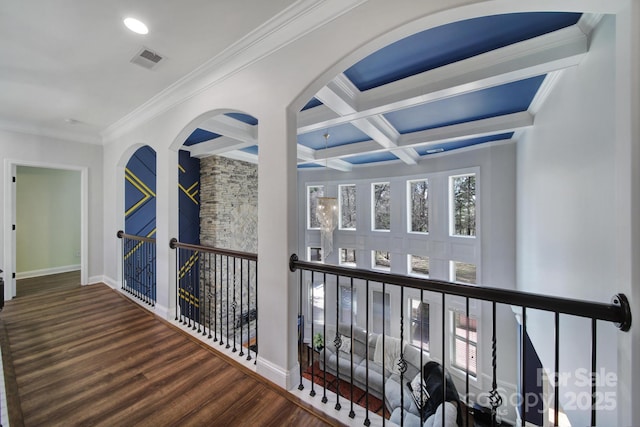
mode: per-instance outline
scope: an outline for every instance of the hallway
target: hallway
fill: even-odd
[[[99,285],[41,292],[8,301],[0,316],[2,326],[0,330],[10,421],[12,426],[60,425],[157,426],[182,425],[296,425],[317,426],[338,424],[312,412],[304,403],[174,328],[106,286]]]

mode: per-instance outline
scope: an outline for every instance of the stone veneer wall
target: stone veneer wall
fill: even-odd
[[[201,245],[252,253],[257,253],[258,191],[258,165],[216,156],[201,159],[200,200],[200,241]],[[239,343],[247,341],[247,333],[252,339],[255,335],[255,319],[250,319],[249,324],[243,324],[242,338],[239,329],[233,326],[240,316],[256,309],[255,299],[256,293],[256,264],[244,261],[241,268],[240,261],[236,261],[236,276],[233,275],[233,260],[225,257],[201,259],[201,269],[209,271],[200,277],[208,278],[201,281],[201,295],[209,298],[211,304],[203,303],[203,315],[205,324],[211,323],[215,330],[225,336],[227,347],[230,343],[226,337],[235,335]]]
[[[200,212],[200,242],[204,245],[253,253],[257,253],[258,184],[258,172],[257,165],[249,163],[217,156],[212,156],[201,159]]]

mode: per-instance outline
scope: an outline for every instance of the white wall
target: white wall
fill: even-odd
[[[356,167],[350,172],[319,170],[300,170],[298,174],[298,199],[299,257],[306,260],[306,247],[320,245],[319,231],[306,229],[306,193],[308,185],[324,185],[328,195],[337,196],[338,184],[357,184],[357,231],[335,229],[334,234],[334,251],[326,261],[331,264],[338,264],[338,247],[357,248],[357,268],[371,269],[370,254],[372,250],[387,250],[391,252],[391,273],[407,274],[407,254],[430,256],[430,278],[449,281],[449,260],[455,260],[477,264],[478,284],[505,289],[515,289],[516,273],[515,241],[516,233],[516,142],[501,142],[481,147],[473,147],[444,154],[430,155],[413,167],[398,162],[378,165],[374,167]],[[516,418],[514,406],[508,404],[509,397],[515,394],[518,380],[517,363],[518,348],[516,319],[509,306],[497,305],[498,383],[505,402],[500,409],[503,418],[514,422]],[[477,177],[478,216],[477,239],[450,237],[448,227],[448,177],[463,172],[475,172]],[[490,391],[492,378],[491,359],[492,317],[491,304],[472,300],[470,304],[470,314],[478,318],[480,326],[477,362],[479,377],[470,381],[470,393],[475,394]],[[440,225],[431,229],[428,237],[407,232],[406,197],[406,181],[426,176],[434,178],[430,181],[430,196],[432,200],[430,215],[431,226]],[[371,182],[391,182],[391,232],[371,232]],[[442,331],[450,328],[448,317],[443,330],[442,319],[442,300],[439,294],[426,292],[424,296],[430,307],[430,357],[438,361],[443,361]],[[386,290],[390,295],[390,335],[400,336],[400,290],[389,285]],[[329,277],[327,288],[326,313],[332,313],[327,322],[330,328],[335,328],[335,280]],[[365,312],[366,296],[364,283],[355,282],[358,305],[356,323],[362,327],[366,324]],[[445,310],[455,309],[464,313],[465,305],[463,298],[446,297]],[[453,370],[459,393],[465,393],[464,377]],[[311,337],[310,316],[305,306],[306,339]],[[420,299],[419,293],[406,290],[404,298]],[[372,284],[370,290],[382,291],[379,284]],[[447,345],[444,359],[449,366],[449,350]],[[409,330],[406,323],[404,334],[406,339]]]
[[[86,178],[86,183],[81,183],[81,187],[86,185],[86,211],[88,236],[82,238],[87,242],[87,247],[82,249],[83,262],[87,265],[86,277],[84,283],[92,283],[101,281],[103,273],[102,225],[103,219],[103,189],[102,146],[62,140],[31,134],[6,131],[0,130],[0,157],[4,171],[0,177],[0,198],[3,202],[0,237],[4,244],[0,249],[0,258],[3,264],[2,268],[5,272],[5,299],[10,299],[11,271],[15,261],[11,252],[12,238],[11,234],[12,212],[16,200],[11,200],[12,188],[11,177],[16,165],[22,165],[77,170]]]
[[[619,225],[617,221],[616,170],[615,81],[615,17],[606,16],[592,34],[589,53],[579,66],[566,70],[535,118],[535,125],[517,145],[518,219],[517,243],[518,265],[518,288],[530,292],[603,302],[609,302],[614,294],[624,290],[615,280],[617,276],[617,251],[616,230]],[[561,350],[560,371],[569,373],[575,378],[577,366],[590,366],[590,322],[562,317],[561,322]],[[527,325],[529,334],[545,367],[553,370],[553,339],[551,318],[530,311]],[[602,324],[598,331],[598,364],[617,375],[617,341],[620,334],[612,324]],[[589,423],[588,413],[578,414],[569,408],[573,393],[590,393],[589,387],[581,387],[574,381],[560,392],[561,401],[572,421],[581,426]],[[600,412],[598,425],[618,425],[615,409]],[[616,391],[615,386],[600,391]]]
[[[16,268],[17,278],[34,276],[66,271],[76,270],[80,268],[81,225],[81,187],[80,172],[77,171],[17,166],[16,181]]]

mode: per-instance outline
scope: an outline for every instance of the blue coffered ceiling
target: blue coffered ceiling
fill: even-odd
[[[533,105],[537,102],[549,77],[567,67],[577,65],[587,51],[589,26],[580,24],[583,17],[578,13],[538,12],[479,17],[425,30],[388,45],[351,66],[323,88],[305,105],[298,117],[298,148],[299,168],[327,166],[341,171],[382,162],[403,162],[410,165],[418,163],[422,157],[481,144],[517,139],[519,134],[533,125]],[[257,162],[257,118],[241,113],[228,113],[206,121],[184,143],[196,157],[218,154]]]

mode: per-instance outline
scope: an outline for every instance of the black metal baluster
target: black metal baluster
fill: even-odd
[[[444,292],[440,295],[442,295],[442,313],[441,317],[442,325],[442,382],[443,385],[442,390],[442,402],[445,402],[446,396],[446,335],[445,331],[446,327],[446,316],[447,312],[446,305],[446,296]],[[443,406],[443,410],[441,414],[441,425],[445,427],[445,406]],[[455,328],[455,325],[452,326]],[[455,339],[454,344],[455,346]]]
[[[339,308],[340,302],[339,287],[339,277],[337,274],[336,277],[336,334],[334,339],[334,343],[336,350],[336,380],[337,378],[336,387],[336,401],[335,410],[341,410],[340,399],[340,392],[339,385],[340,381],[339,362],[339,352],[342,345],[341,337],[339,331]],[[325,352],[326,355],[326,349]]]
[[[522,409],[521,427],[525,427],[526,421],[526,366],[526,337],[527,339],[526,330],[526,307],[522,306],[522,326],[521,349],[521,368],[522,366],[521,378],[522,390],[521,389]]]
[[[328,291],[328,286],[326,278],[326,273],[323,273],[323,335],[324,347],[328,346],[327,345],[326,334],[326,325],[327,315],[326,317],[327,308],[326,299]],[[324,367],[323,372],[323,392],[322,403],[326,403],[328,400],[326,393],[327,386],[326,375],[326,369],[327,365],[326,360],[326,353],[328,352],[324,348],[323,357],[323,363]]]
[[[233,256],[233,299],[232,303],[233,317],[232,319],[233,323],[233,345],[232,352],[237,352],[236,341],[236,328],[238,320],[237,313],[236,287],[237,278],[236,273],[236,262],[237,258]]]
[[[205,271],[205,277],[207,278],[205,284],[205,290],[207,299],[208,307],[208,316],[207,316],[209,332],[208,339],[212,339],[212,318],[211,309],[213,297],[212,286],[212,282],[211,278],[212,274],[211,259],[212,253],[207,253],[207,267]]]
[[[559,420],[558,421],[559,413],[559,354],[560,338],[559,317],[559,313],[555,311],[555,343],[554,366],[555,367],[554,374],[554,416],[554,426],[558,426]]]
[[[180,267],[180,257],[179,259],[180,252],[180,248],[174,248],[175,252],[175,265],[177,266],[176,271],[176,292],[175,313],[175,317],[174,321],[178,321],[179,299],[179,287],[180,279],[179,281],[180,270],[179,265]],[[176,239],[172,239],[172,243],[174,240]]]
[[[230,341],[229,336],[229,329],[230,331],[229,324],[229,292],[230,288],[229,281],[229,254],[226,257],[226,317],[226,340],[227,342],[225,348],[229,349],[231,346],[229,342]]]
[[[403,308],[404,300],[404,286],[400,286],[400,360],[398,364],[398,368],[400,372],[400,385],[401,409],[401,427],[404,426],[404,384],[404,374],[407,369],[407,364],[404,358],[404,350],[403,346],[404,338],[404,306]],[[383,417],[383,426],[387,418]],[[384,392],[382,396],[385,396]],[[384,386],[385,381],[383,381]]]
[[[310,316],[311,322],[311,364],[312,376],[310,396],[312,397],[316,395],[315,388],[315,368],[314,364],[315,332],[315,320],[314,316],[315,300],[315,292],[314,279],[315,274],[312,270],[311,275],[311,312]]]
[[[258,284],[258,266],[257,261],[256,259],[255,264],[256,291],[255,294],[255,311],[256,315],[255,320],[256,318],[255,327],[255,355],[256,359],[253,364],[257,364],[258,346],[258,337],[259,339],[258,330],[258,294],[257,290]],[[248,357],[248,360],[250,360],[250,357]]]
[[[218,317],[217,315],[219,310],[218,303],[218,285],[217,287],[218,281],[218,255],[214,254],[214,277],[213,284],[214,288],[213,291],[214,307],[213,311],[214,311],[213,315],[214,323],[214,342],[218,342],[217,330],[218,332],[218,323],[217,321]]]
[[[370,426],[371,422],[369,416],[369,340],[370,336],[369,332],[370,324],[369,299],[370,293],[369,284],[369,280],[366,280],[365,287],[366,291],[365,306],[365,321],[366,329],[365,362],[366,366],[365,385],[366,392],[365,397],[365,419],[363,424],[367,427]]]
[[[303,271],[301,268],[299,271],[299,284],[298,288],[299,296],[298,323],[299,330],[298,333],[299,342],[298,343],[298,351],[299,373],[299,383],[298,390],[304,390],[303,379],[303,374],[302,351],[304,344],[304,321],[302,317],[303,303],[303,294],[302,289],[303,283]]]
[[[466,328],[465,335],[466,341],[465,370],[465,381],[466,393],[465,397],[466,417],[466,425],[469,425],[469,359],[470,355],[469,352],[470,348],[469,341],[470,337],[469,336],[471,322],[470,318],[469,307],[469,298],[467,297],[465,298],[466,320]]]
[[[597,426],[596,420],[597,416],[596,407],[596,385],[597,387],[596,375],[597,375],[596,371],[597,345],[596,347],[597,339],[597,321],[594,317],[592,320],[591,326],[592,332],[591,355],[591,426]]]
[[[496,307],[496,303],[492,301],[492,389],[490,393],[491,413],[491,423],[492,427],[495,427],[496,423],[497,409],[502,403],[502,398],[497,389],[497,354]]]
[[[355,417],[353,397],[354,385],[353,387],[354,378],[353,367],[354,363],[353,359],[354,351],[354,339],[353,335],[354,313],[354,283],[353,278],[350,278],[350,296],[351,300],[350,311],[350,338],[351,342],[350,349],[351,347],[350,358],[350,376],[351,380],[350,385],[350,408],[349,417],[353,419]],[[368,336],[364,338],[366,340],[365,344],[368,348]]]
[[[239,356],[244,356],[244,352],[243,350],[244,346],[242,342],[244,338],[244,322],[243,299],[243,295],[244,271],[243,266],[244,260],[240,257],[240,314],[241,318],[240,325],[240,340],[241,342]],[[247,327],[249,327],[249,312],[247,309],[247,320],[248,324]],[[249,336],[247,336],[247,346],[249,346]]]
[[[386,336],[387,332],[385,327],[386,323],[386,318],[387,314],[385,308],[386,284],[385,282],[382,282],[382,356],[382,375],[384,379],[386,372],[385,361],[386,361],[384,355],[386,355]],[[386,381],[382,380],[382,396],[386,396],[385,383]],[[385,425],[385,419],[383,416],[382,424]],[[402,417],[402,413],[404,410],[401,406],[401,419]],[[402,398],[402,392],[401,394],[401,400]],[[367,389],[367,393],[369,392]]]

